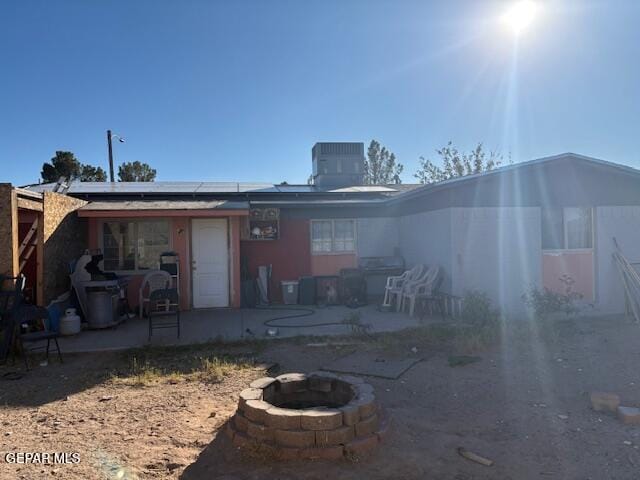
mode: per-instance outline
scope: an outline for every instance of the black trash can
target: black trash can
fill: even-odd
[[[299,303],[302,305],[314,305],[316,302],[316,282],[314,277],[310,276],[300,277],[299,284]]]

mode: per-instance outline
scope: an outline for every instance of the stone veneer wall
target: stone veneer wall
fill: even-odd
[[[51,192],[45,192],[43,203],[44,232],[43,287],[44,305],[70,289],[69,270],[69,263],[79,257],[87,247],[87,233],[86,220],[78,217],[75,211],[88,202],[79,199]]]
[[[79,257],[87,247],[85,221],[77,216],[75,211],[88,202],[60,194],[46,191],[43,195],[42,228],[43,258],[39,259],[42,264],[42,284],[43,298],[38,300],[39,305],[44,305],[69,289],[69,263]],[[17,195],[13,185],[4,182],[0,187],[0,274],[15,276],[19,273],[18,244],[18,223],[19,215]]]
[[[17,254],[18,246],[18,231],[17,200],[16,195],[11,184],[3,182],[0,186],[0,274],[11,276],[15,276],[18,272],[19,267]]]

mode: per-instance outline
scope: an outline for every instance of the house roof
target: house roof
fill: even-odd
[[[636,169],[632,167],[611,162],[596,158],[569,152],[540,158],[499,167],[489,171],[454,178],[431,184],[421,185],[391,199],[389,203],[401,202],[417,196],[445,189],[462,184],[472,183],[482,179],[489,178],[539,165],[549,164],[554,162],[570,160],[577,160],[584,163],[595,165],[640,178],[640,170]]]
[[[154,200],[143,200],[139,201],[97,201],[91,202],[78,209],[84,211],[102,211],[125,210],[207,210],[215,209],[222,210],[237,210],[249,208],[249,202],[233,201],[222,201],[200,200],[187,201],[181,200],[164,200],[160,201]]]
[[[516,174],[534,169],[538,166],[572,161],[640,179],[640,170],[630,167],[574,153],[565,153],[508,165],[486,172],[464,176],[432,184],[364,185],[330,189],[323,189],[313,185],[278,185],[266,183],[230,182],[72,182],[66,193],[92,201],[84,211],[113,210],[115,202],[123,201],[121,210],[170,210],[224,209],[220,201],[225,200],[249,202],[253,205],[267,205],[287,207],[373,206],[396,205],[424,196],[460,185],[473,185],[501,175]],[[27,187],[32,191],[50,191],[57,184],[43,184]],[[212,202],[213,207],[198,207],[199,203],[189,204],[188,201],[205,201]],[[167,208],[156,208],[146,201],[166,202]],[[182,202],[182,207],[168,207],[168,203],[175,204]]]
[[[249,214],[249,202],[238,201],[200,200],[136,200],[134,201],[93,201],[78,209],[78,216],[83,217],[125,217],[136,216],[153,217],[176,216],[188,216],[192,217],[203,216],[245,216]]]
[[[298,185],[240,182],[169,182],[165,181],[149,182],[88,182],[72,181],[66,193],[73,195],[160,195],[164,194],[201,195],[230,194],[319,194],[342,193],[375,193],[389,195],[397,194],[412,188],[418,188],[420,184],[398,185],[370,185],[354,186],[332,189],[325,189],[312,185]],[[48,183],[28,186],[24,188],[34,191],[52,191],[57,183]]]

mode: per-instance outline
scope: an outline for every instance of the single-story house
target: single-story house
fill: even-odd
[[[157,268],[159,254],[170,249],[180,256],[180,284],[182,308],[237,307],[241,306],[241,277],[256,277],[258,266],[271,265],[272,300],[281,300],[280,282],[306,276],[336,275],[344,268],[356,267],[361,257],[400,255],[408,267],[420,263],[441,265],[445,276],[441,289],[459,297],[469,290],[485,291],[505,311],[523,311],[522,293],[535,286],[563,292],[567,276],[573,280],[573,287],[600,314],[625,311],[623,288],[612,257],[614,236],[629,259],[640,259],[640,170],[571,153],[506,166],[487,172],[429,185],[362,185],[365,146],[361,143],[317,143],[312,150],[314,185],[305,185],[204,182],[105,183],[72,182],[65,195],[78,200],[76,211],[78,234],[88,249],[100,249],[104,255],[104,268],[138,278],[130,283],[130,301],[135,304],[140,279],[148,269]],[[51,184],[26,187],[32,192],[48,192]],[[67,254],[80,255],[76,244]]]

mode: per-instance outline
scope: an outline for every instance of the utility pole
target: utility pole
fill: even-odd
[[[107,130],[108,153],[109,161],[109,166],[110,182],[114,182],[114,168],[113,161],[112,140],[112,134],[111,130]]]

